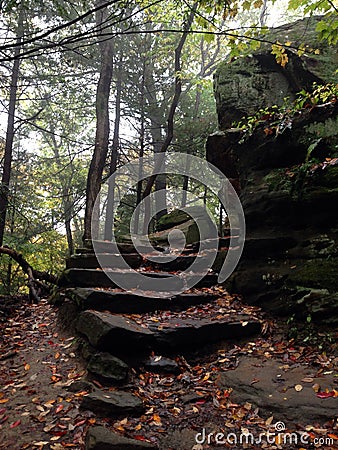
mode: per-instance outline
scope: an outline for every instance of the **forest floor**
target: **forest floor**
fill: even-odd
[[[74,391],[71,384],[86,377],[85,365],[77,353],[78,339],[59,327],[57,320],[57,310],[44,301],[31,305],[21,298],[14,299],[1,311],[0,330],[1,353],[0,359],[0,450],[45,449],[60,450],[66,448],[85,449],[85,436],[90,426],[103,425],[115,432],[142,442],[150,442],[157,448],[164,450],[193,450],[226,448],[279,449],[338,449],[338,425],[332,420],[325,420],[325,413],[329,416],[338,402],[337,353],[336,344],[325,341],[326,333],[314,332],[315,345],[302,342],[302,333],[297,340],[287,338],[285,323],[276,324],[269,320],[267,334],[245,342],[224,342],[196,351],[172,356],[180,370],[175,374],[156,373],[137,368],[133,369],[128,384],[122,389],[129,390],[142,398],[146,405],[146,412],[140,417],[100,418],[80,407],[82,399],[88,391]],[[265,436],[261,442],[253,444],[237,444],[223,440],[230,433],[237,436],[249,433],[258,438],[261,434]],[[298,443],[285,445],[276,431],[297,433]],[[98,380],[91,379],[92,384],[108,392],[117,388],[102,385]],[[275,407],[267,400],[274,397],[274,391],[278,393]],[[206,437],[202,443],[204,430],[213,435],[209,443]],[[219,442],[215,444],[215,434],[224,433]],[[286,395],[290,400],[290,415],[287,408]],[[299,440],[303,432],[307,432],[305,441]],[[271,434],[269,442],[264,441],[267,433]],[[318,337],[325,343],[321,349]],[[278,431],[276,421],[282,427]]]

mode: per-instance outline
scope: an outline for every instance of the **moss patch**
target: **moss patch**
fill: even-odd
[[[288,277],[288,284],[314,288],[327,289],[331,292],[334,292],[338,290],[337,272],[337,262],[336,258],[332,258],[328,259],[322,259],[310,260],[293,270]]]

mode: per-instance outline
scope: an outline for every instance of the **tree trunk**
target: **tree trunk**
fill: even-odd
[[[100,42],[101,62],[100,76],[97,88],[96,97],[96,134],[94,151],[88,172],[86,192],[86,203],[84,223],[84,233],[83,240],[97,238],[97,236],[92,236],[91,229],[91,223],[95,201],[100,190],[102,175],[108,151],[110,126],[109,128],[109,97],[113,71],[113,44],[111,39]],[[109,15],[106,7],[96,13],[96,22],[99,29]],[[98,6],[103,3],[103,0],[98,0],[97,3]]]
[[[0,246],[2,246],[4,237],[8,204],[9,187],[11,175],[14,132],[15,113],[17,100],[18,81],[20,65],[20,61],[19,57],[21,48],[21,44],[23,32],[23,5],[21,4],[18,21],[17,38],[14,54],[15,59],[14,60],[11,77],[10,93],[6,137],[3,171],[2,175],[0,197]]]
[[[136,207],[139,205],[142,199],[142,190],[143,184],[142,180],[143,174],[143,160],[145,145],[145,79],[146,61],[144,58],[143,63],[143,67],[141,89],[140,104],[140,135],[139,140],[140,144],[139,159],[139,167],[137,188],[136,195]],[[135,221],[133,225],[133,230],[134,234],[138,234],[139,232],[140,211],[139,208],[135,214]]]
[[[43,272],[35,270],[32,267],[22,255],[15,250],[8,247],[4,247],[0,246],[0,254],[5,254],[9,256],[17,262],[27,276],[28,278],[28,285],[30,292],[30,297],[35,301],[39,301],[38,291],[41,287],[44,288],[47,287],[41,283],[41,280],[48,282],[48,283],[57,284],[57,277],[47,272]]]
[[[111,175],[116,171],[119,151],[119,134],[120,130],[121,108],[121,103],[123,80],[123,54],[121,50],[119,61],[117,74],[116,89],[115,121],[114,126],[114,131],[110,164],[109,176]],[[110,177],[108,183],[108,192],[106,210],[105,224],[104,239],[111,241],[113,233],[112,233],[114,217],[114,193],[115,185],[114,180]]]
[[[73,216],[74,208],[72,199],[71,186],[71,180],[61,177],[61,185],[62,205],[64,221],[66,233],[69,256],[74,253],[74,243],[72,231],[71,227],[71,223]],[[61,175],[63,168],[59,149],[61,144],[57,143],[55,132],[54,125],[51,124],[50,129],[48,133],[43,133],[46,141],[51,149],[53,150],[56,164]]]
[[[184,26],[184,30],[179,42],[175,50],[175,90],[173,99],[170,106],[167,121],[167,128],[166,137],[162,145],[155,162],[155,167],[154,171],[155,173],[160,170],[164,162],[165,154],[174,136],[174,120],[176,109],[178,105],[182,90],[181,69],[181,56],[183,48],[196,13],[197,3],[195,3],[192,8],[191,12]],[[158,175],[154,174],[148,179],[146,187],[143,193],[143,198],[148,197]],[[149,208],[146,208],[145,213],[145,217],[143,231],[145,235],[147,232],[147,223],[149,222],[150,214]]]

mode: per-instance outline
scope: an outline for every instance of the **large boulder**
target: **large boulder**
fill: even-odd
[[[221,63],[215,73],[214,82],[215,94],[219,123],[222,130],[230,128],[232,123],[240,119],[244,116],[251,115],[260,109],[276,104],[281,105],[286,97],[295,98],[295,94],[304,88],[309,89],[314,82],[337,82],[336,68],[337,64],[337,47],[329,47],[319,39],[315,26],[323,19],[320,17],[311,17],[270,30],[264,38],[268,41],[273,42],[290,43],[290,49],[286,51],[288,58],[288,62],[284,68],[276,62],[276,58],[271,52],[271,45],[263,44],[261,48],[251,55],[237,58],[230,63],[226,61]],[[306,50],[300,57],[292,48],[303,44],[307,45]]]
[[[314,81],[320,83],[337,82],[337,45],[330,46],[317,38],[316,27],[321,18],[315,17],[283,26],[270,31],[270,41],[291,42],[293,47],[303,43],[320,52],[309,51],[300,56],[295,51],[287,50],[288,62],[285,67],[278,66],[271,52],[271,47],[264,46],[253,55],[221,63],[215,75],[215,92],[220,130],[208,138],[206,152],[208,161],[215,165],[230,179],[240,185],[240,196],[245,215],[247,230],[247,239],[240,265],[228,282],[228,288],[245,296],[246,301],[259,305],[277,314],[295,314],[302,320],[310,315],[313,319],[332,325],[337,324],[338,295],[337,268],[338,209],[334,207],[338,202],[338,101],[327,101],[322,105],[303,109],[293,116],[273,124],[266,118],[245,135],[239,128],[230,128],[233,121],[255,114],[259,109],[282,103],[285,96],[292,98],[302,89],[309,89]]]
[[[185,207],[183,210],[177,209],[161,217],[157,225],[158,231],[150,235],[150,240],[158,245],[167,246],[173,241],[173,245],[175,246],[175,240],[179,247],[189,244],[199,242],[201,233],[205,236],[214,236],[217,231],[215,233],[215,224],[207,212],[206,209],[200,206],[193,206],[191,207]],[[179,234],[175,237],[175,230],[179,230]],[[183,235],[184,235],[185,241],[184,243]]]

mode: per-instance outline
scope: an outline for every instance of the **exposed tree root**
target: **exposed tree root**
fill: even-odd
[[[0,249],[0,254],[5,254],[9,256],[19,264],[23,271],[27,275],[28,279],[27,284],[29,288],[29,294],[32,301],[37,302],[40,300],[39,291],[48,291],[48,286],[44,282],[56,285],[57,281],[57,277],[47,272],[44,272],[33,269],[33,268],[22,255],[15,250],[6,246],[2,246]]]

